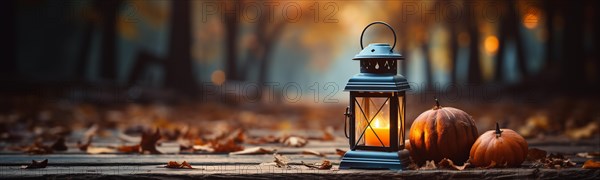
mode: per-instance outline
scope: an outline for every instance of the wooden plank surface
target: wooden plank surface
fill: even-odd
[[[591,170],[581,169],[581,165],[588,159],[575,156],[578,152],[599,151],[600,142],[596,139],[573,142],[563,138],[558,138],[542,140],[529,140],[530,147],[536,147],[552,153],[563,153],[578,165],[572,168],[556,169],[530,168],[530,163],[524,163],[521,168],[487,169],[468,169],[463,171],[449,170],[409,170],[401,171],[379,170],[338,170],[340,156],[335,154],[335,148],[348,150],[348,142],[343,138],[339,138],[334,141],[325,142],[312,140],[304,147],[297,148],[291,147],[284,147],[279,144],[267,144],[260,147],[274,148],[281,154],[291,159],[291,168],[282,168],[260,164],[267,162],[273,162],[273,154],[245,155],[211,154],[207,153],[178,154],[178,143],[168,142],[163,143],[157,148],[166,154],[159,155],[119,154],[120,153],[90,155],[78,150],[73,142],[68,143],[69,151],[54,154],[42,155],[30,155],[19,152],[0,152],[0,178],[76,178],[83,179],[106,178],[185,178],[189,177],[206,178],[283,178],[292,177],[315,178],[367,178],[382,177],[420,179],[473,178],[485,179],[490,178],[513,179],[600,179],[600,170]],[[330,170],[318,170],[310,169],[302,165],[301,162],[311,163],[320,162],[324,159],[330,160],[335,166]],[[42,160],[47,158],[49,162],[48,168],[38,169],[21,169],[21,165],[26,165],[32,160]],[[163,167],[169,161],[188,162],[196,169],[170,169]],[[304,150],[310,150],[325,153],[326,157],[300,154]],[[111,141],[100,141],[94,146],[116,146],[120,143],[108,143]],[[256,146],[244,145],[248,148]]]

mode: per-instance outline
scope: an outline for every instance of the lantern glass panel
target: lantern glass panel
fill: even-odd
[[[398,138],[398,143],[399,149],[404,149],[405,145],[405,131],[404,127],[405,113],[405,98],[404,93],[400,93],[398,96],[398,119]]]
[[[356,97],[355,102],[355,125],[356,123],[355,132],[355,144],[361,146],[390,147],[390,98],[386,97]],[[366,125],[370,123],[370,128]]]

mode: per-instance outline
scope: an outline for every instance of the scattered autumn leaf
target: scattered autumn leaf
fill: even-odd
[[[548,116],[544,113],[539,113],[529,117],[526,121],[527,123],[518,130],[521,135],[526,138],[532,137],[546,131],[550,128],[550,122]]]
[[[105,147],[93,147],[91,146],[86,149],[86,153],[91,154],[109,154],[114,153],[117,151],[113,148]]]
[[[595,122],[591,122],[585,126],[579,128],[567,129],[565,132],[565,134],[569,137],[573,139],[579,139],[588,138],[594,135],[594,133],[598,131],[599,128],[597,123]]]
[[[48,159],[46,159],[42,161],[38,161],[32,160],[32,163],[28,165],[24,165],[20,167],[23,169],[33,169],[42,168],[46,168],[48,163]]]
[[[160,133],[160,129],[159,131],[158,127],[154,133],[146,132],[143,133],[142,136],[140,144],[142,154],[147,152],[151,154],[163,154],[155,148],[158,141],[161,137]]]
[[[301,154],[312,155],[313,155],[321,157],[325,157],[326,156],[325,154],[312,150],[306,149],[302,151]]]
[[[310,164],[304,163],[302,160],[301,162],[303,165],[312,169],[327,170],[331,169],[332,167],[332,165],[330,161],[328,160],[324,160],[320,163],[316,163]]]
[[[121,141],[133,143],[137,143],[141,142],[141,137],[137,137],[131,136],[121,132],[119,132],[118,137]]]
[[[581,167],[584,169],[600,169],[600,161],[590,160],[592,159],[585,161],[583,166]]]
[[[600,158],[600,152],[584,152],[583,153],[579,153],[575,154],[579,157],[588,158]]]
[[[136,145],[129,145],[131,146],[124,145],[117,147],[117,151],[123,153],[139,153],[140,151],[140,145],[138,144]]]
[[[537,148],[530,148],[528,151],[527,160],[532,161],[544,160],[546,158],[547,154],[547,152],[543,150],[541,150]]]
[[[301,147],[305,146],[308,142],[308,140],[304,138],[296,136],[290,136],[286,138],[285,138],[283,142],[283,143],[285,146],[294,147]]]
[[[68,150],[68,147],[66,145],[64,136],[60,136],[62,137],[59,137],[55,143],[51,146],[52,149],[56,151],[64,151]]]
[[[438,163],[438,167],[441,168],[452,169],[461,171],[465,169],[467,167],[471,165],[469,163],[465,163],[461,166],[458,166],[453,163],[452,160],[445,158]]]
[[[291,167],[287,164],[290,162],[290,159],[282,155],[275,153],[274,156],[275,160],[273,161],[276,163],[275,165],[280,168],[289,168]]]
[[[229,155],[245,155],[262,154],[270,154],[275,152],[275,149],[271,149],[260,147],[255,147],[251,148],[247,148],[243,150],[229,153]]]
[[[175,161],[169,161],[165,167],[167,168],[182,169],[193,169],[193,168],[190,164],[185,161],[184,161],[180,164]]]
[[[343,157],[345,155],[346,151],[341,149],[335,149],[337,155],[338,155]]]
[[[78,141],[77,143],[77,147],[82,151],[87,151],[87,150],[91,144],[93,137],[94,136],[91,136],[88,138],[89,139],[84,142],[86,143],[82,143],[82,141]]]
[[[415,162],[411,160],[411,161],[407,167],[407,169],[412,170],[418,170],[419,168],[419,167]]]
[[[554,168],[556,169],[569,167],[573,167],[577,164],[576,163],[571,161],[571,160],[566,158],[561,154],[557,153],[557,154],[550,153],[552,154],[548,155],[544,160],[538,161],[532,164],[531,167],[536,168],[541,168],[539,167],[548,168]]]
[[[222,141],[216,141],[210,142],[210,144],[213,150],[212,152],[220,153],[224,153],[231,152],[240,151],[244,149],[241,145],[238,144],[232,139],[228,140]]]
[[[492,160],[490,164],[487,166],[482,168],[486,169],[489,169],[497,167],[499,167],[497,163],[496,162]]]
[[[94,124],[84,132],[84,135],[82,139],[77,142],[77,146],[81,151],[85,151],[87,152],[88,147],[91,145],[93,138],[96,134],[98,129],[98,125],[96,124]]]
[[[24,152],[26,153],[33,154],[48,154],[53,153],[53,149],[50,147],[45,145],[41,142],[40,141],[36,141],[31,145],[29,146],[24,148]]]
[[[426,161],[424,166],[420,167],[419,170],[428,170],[437,169],[437,167],[434,160],[429,160],[431,161]]]
[[[279,143],[281,138],[273,135],[266,135],[268,136],[264,136],[252,138],[248,138],[246,139],[246,143],[251,144],[257,145],[261,144],[274,143]]]

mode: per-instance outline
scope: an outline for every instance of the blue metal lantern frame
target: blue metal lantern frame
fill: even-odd
[[[400,137],[404,137],[404,119],[405,113],[406,95],[405,91],[411,90],[407,80],[404,76],[397,74],[397,66],[396,61],[405,59],[401,54],[392,52],[396,42],[396,36],[395,32],[391,26],[384,22],[374,22],[365,27],[361,35],[360,43],[363,50],[352,59],[360,61],[360,73],[353,76],[348,82],[344,90],[350,92],[350,102],[345,114],[347,118],[344,123],[349,123],[349,135],[345,127],[345,135],[349,139],[350,151],[346,152],[340,164],[340,169],[356,168],[393,169],[397,170],[402,169],[409,163],[408,154],[404,148],[404,139],[399,139],[399,132],[402,133]],[[384,102],[374,115],[370,115],[369,110],[362,107],[356,98],[367,98],[367,107],[369,107],[368,102],[372,98],[387,98],[386,102],[389,102],[389,137],[389,146],[385,146],[384,143],[371,125],[376,115],[381,112],[386,103]],[[370,44],[364,49],[362,41],[365,30],[374,24],[381,24],[386,26],[391,30],[394,35],[394,43],[391,48],[389,44],[379,43]],[[376,146],[363,145],[359,143],[364,137],[365,131],[372,131],[382,145]],[[356,124],[356,110],[360,110],[361,114],[367,122],[357,139]]]

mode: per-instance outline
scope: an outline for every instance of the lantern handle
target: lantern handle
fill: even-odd
[[[382,21],[375,21],[366,26],[363,30],[361,34],[360,42],[361,48],[361,50],[364,49],[363,42],[363,37],[366,30],[371,26],[375,24],[381,24],[387,26],[392,32],[394,36],[394,43],[390,51],[393,51],[396,45],[396,38],[397,40],[396,34],[393,28],[388,24]]]
[[[344,120],[344,133],[346,138],[348,139],[349,137],[347,131],[347,126],[348,116],[349,118],[352,114],[349,111],[349,107],[350,106],[346,107],[346,110],[344,114],[345,119]]]

